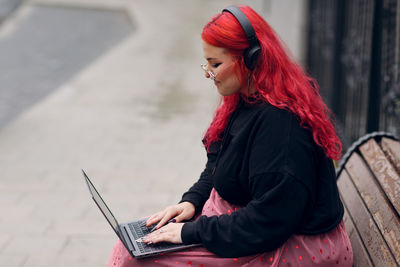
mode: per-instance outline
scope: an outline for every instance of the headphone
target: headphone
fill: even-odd
[[[250,47],[245,50],[243,54],[244,60],[246,66],[249,70],[253,70],[256,64],[258,56],[261,52],[261,48],[260,46],[254,30],[249,20],[243,12],[236,6],[230,6],[226,8],[221,12],[228,12],[232,14],[237,20],[240,24],[244,31],[246,35],[250,45]]]

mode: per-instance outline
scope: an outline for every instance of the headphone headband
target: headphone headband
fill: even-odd
[[[250,45],[250,47],[245,50],[243,55],[245,64],[248,69],[253,70],[256,64],[258,56],[261,50],[255,31],[249,20],[243,12],[236,6],[230,6],[226,8],[221,12],[228,12],[232,14],[237,20],[240,24],[245,33]]]
[[[244,31],[250,44],[250,46],[253,46],[258,45],[258,40],[256,36],[255,32],[249,20],[243,12],[236,6],[230,6],[224,9],[223,8],[223,12],[228,12],[232,14],[237,20],[240,24]]]

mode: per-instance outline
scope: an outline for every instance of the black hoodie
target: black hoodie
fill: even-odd
[[[199,214],[213,187],[224,200],[244,207],[232,213],[219,216],[200,216],[196,221],[184,223],[181,235],[184,244],[201,243],[210,251],[222,257],[240,257],[270,251],[278,248],[293,234],[313,235],[326,232],[336,227],[342,219],[344,210],[338,192],[334,167],[332,160],[327,158],[322,148],[315,143],[310,130],[301,126],[297,118],[289,111],[277,108],[267,103],[250,103],[240,100],[236,109],[231,116],[221,141],[212,144],[207,154],[208,160],[206,166],[199,179],[183,196],[181,202],[186,201],[191,202]]]

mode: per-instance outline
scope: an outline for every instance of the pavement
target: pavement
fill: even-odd
[[[34,0],[22,2],[0,25],[0,57],[9,59],[0,65],[9,75],[3,75],[8,89],[1,88],[3,98],[7,90],[24,90],[24,98],[9,92],[4,105],[14,109],[0,126],[0,266],[26,267],[31,266],[104,266],[117,238],[91,199],[81,174],[81,169],[85,170],[119,221],[123,222],[148,215],[180,200],[181,195],[197,180],[207,158],[200,141],[218,103],[218,95],[212,83],[205,79],[200,66],[203,61],[200,34],[203,26],[212,16],[230,4],[244,3],[246,1],[213,0],[135,0]],[[57,68],[44,68],[55,77],[42,82],[41,72],[33,73],[23,69],[18,79],[6,79],[20,70],[15,67],[13,73],[9,68],[15,64],[26,65],[24,60],[33,54],[28,51],[33,51],[39,58],[55,58]],[[36,44],[29,43],[28,33],[42,34],[49,27],[49,34]],[[13,50],[17,46],[25,46],[27,57],[22,57]],[[31,60],[31,66],[52,65],[46,61]],[[88,28],[81,21],[83,15],[95,22]],[[260,0],[250,3],[258,11],[264,6]],[[22,84],[14,88],[14,81]]]
[[[22,1],[23,0],[0,0],[0,23],[8,17],[10,13],[11,13],[19,6]]]
[[[12,120],[27,108],[40,101],[50,93],[66,83],[82,70],[128,36],[134,32],[134,26],[129,16],[122,12],[106,10],[94,10],[89,8],[63,7],[52,5],[40,5],[24,5],[13,18],[7,21],[9,25],[14,24],[13,29],[6,34],[0,40],[0,82],[2,88],[0,100],[0,128]]]

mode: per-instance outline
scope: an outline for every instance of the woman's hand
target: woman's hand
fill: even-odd
[[[189,202],[183,202],[181,203],[176,205],[170,206],[161,211],[150,216],[146,223],[147,228],[148,227],[158,222],[158,223],[154,229],[158,229],[164,225],[169,221],[174,218],[174,222],[178,223],[184,220],[188,220],[192,218],[194,216],[195,212],[195,208],[193,204]]]
[[[181,235],[181,231],[184,224],[185,223],[170,223],[153,232],[142,238],[143,242],[147,243],[148,244],[153,244],[161,242],[168,242],[178,244],[182,243]]]

